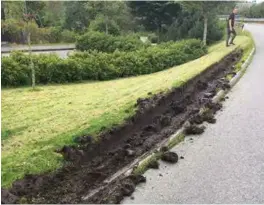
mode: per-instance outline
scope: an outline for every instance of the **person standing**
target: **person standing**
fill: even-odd
[[[226,46],[228,47],[230,45],[236,45],[233,42],[236,36],[236,32],[234,28],[235,22],[235,16],[237,13],[237,8],[234,8],[232,12],[229,16],[227,23],[227,33]],[[232,38],[231,35],[231,33],[232,34]],[[230,44],[229,42],[230,40]],[[231,40],[230,38],[231,37]]]

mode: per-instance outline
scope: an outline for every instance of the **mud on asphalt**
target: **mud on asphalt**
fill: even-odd
[[[129,164],[138,157],[151,149],[159,142],[168,137],[181,127],[186,120],[191,121],[190,133],[197,131],[197,124],[201,124],[204,120],[210,123],[215,123],[214,115],[216,111],[220,109],[221,105],[212,103],[211,99],[217,93],[218,89],[229,89],[228,82],[225,78],[228,74],[234,74],[234,65],[238,62],[242,55],[242,50],[236,50],[221,61],[215,64],[198,76],[188,82],[181,87],[173,89],[168,93],[160,93],[146,99],[138,99],[136,105],[138,109],[134,116],[126,120],[124,124],[113,128],[100,135],[100,143],[93,142],[92,136],[84,136],[77,139],[79,146],[65,146],[60,150],[56,150],[63,155],[66,161],[65,165],[61,168],[53,172],[39,175],[27,175],[23,179],[15,181],[9,190],[2,189],[2,203],[69,203],[119,203],[126,196],[130,196],[138,183],[144,182],[147,180],[142,176],[131,175],[127,177],[120,177],[108,184],[103,181],[125,166]],[[83,199],[92,191],[104,186],[105,187],[90,197]],[[205,114],[200,115],[199,110],[203,107],[207,108]],[[197,132],[202,132],[202,127]]]

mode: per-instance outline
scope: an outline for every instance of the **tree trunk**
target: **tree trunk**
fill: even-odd
[[[32,59],[32,55],[31,42],[31,35],[30,31],[28,31],[27,38],[29,50],[30,64],[31,71],[32,75],[31,78],[32,76],[32,88],[35,89],[35,70]]]
[[[106,14],[105,19],[105,33],[108,34],[108,29],[109,31],[108,26],[108,16]]]
[[[2,1],[1,14],[1,20],[5,20],[5,15],[4,2]]]
[[[108,25],[109,21],[108,23],[108,17],[107,6],[108,6],[106,1],[104,1],[103,8],[104,6],[103,11],[104,11],[105,25],[105,33],[108,34],[109,30]]]
[[[207,39],[207,32],[208,22],[208,18],[206,14],[204,17],[204,28],[203,37],[203,41],[204,45],[206,45]]]

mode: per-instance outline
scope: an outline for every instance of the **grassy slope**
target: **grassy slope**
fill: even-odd
[[[65,144],[71,144],[74,137],[83,133],[90,133],[95,134],[99,132],[102,127],[108,127],[116,123],[120,123],[127,117],[133,114],[135,110],[133,106],[139,97],[146,97],[149,92],[155,93],[167,90],[174,86],[178,86],[185,82],[202,71],[207,67],[218,61],[238,46],[234,47],[225,48],[223,41],[209,48],[209,54],[201,58],[177,67],[153,74],[110,81],[100,82],[94,82],[79,84],[48,86],[39,87],[41,90],[32,92],[29,88],[6,89],[2,90],[2,186],[9,186],[16,178],[21,178],[28,173],[38,173],[54,169],[60,166],[62,162],[61,156],[53,152],[54,149]],[[237,45],[244,47],[249,46],[251,41],[248,37],[243,36],[239,36],[236,40]]]

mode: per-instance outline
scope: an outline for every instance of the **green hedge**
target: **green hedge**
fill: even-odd
[[[203,46],[200,40],[193,39],[176,42],[177,43],[170,42],[137,50],[138,51],[126,52],[116,51],[112,53],[107,53],[95,51],[85,52],[78,52],[66,59],[62,59],[54,54],[50,54],[32,55],[32,58],[36,72],[36,83],[38,84],[74,82],[84,80],[108,80],[118,78],[152,73],[166,69],[176,65],[182,64],[188,61],[198,58],[206,53],[206,47]],[[31,73],[29,66],[29,56],[20,52],[15,52],[10,55],[10,57],[2,57],[2,73],[1,77],[2,81],[2,86],[9,86],[30,85]]]
[[[23,21],[21,21],[14,19],[8,19],[4,21],[2,20],[1,22],[2,34],[6,34],[9,38],[9,41],[13,43],[26,43],[27,39],[27,31],[29,30],[31,34],[31,43],[37,44],[42,43],[57,43],[62,42],[67,43],[71,43],[75,42],[77,38],[77,34],[75,32],[67,30],[63,30],[62,28],[56,27],[39,28],[35,22],[29,22],[29,24]]]
[[[124,51],[134,51],[147,46],[142,42],[141,42],[139,38],[137,38],[134,36],[118,36],[108,35],[104,33],[98,32],[93,32],[91,31],[81,36],[77,39],[76,46],[77,49],[82,51],[93,50],[110,53],[114,52],[115,50]]]

